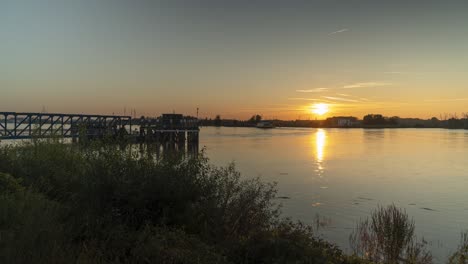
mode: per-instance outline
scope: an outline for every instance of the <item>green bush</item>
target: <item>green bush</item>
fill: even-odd
[[[287,219],[279,222],[269,229],[264,230],[247,239],[242,240],[235,254],[237,263],[331,263],[346,263],[346,258],[339,249],[335,246],[319,239],[313,237],[312,227],[299,223],[294,223]]]
[[[180,230],[154,227],[146,226],[142,231],[138,232],[136,242],[130,254],[136,257],[131,261],[142,263],[208,263],[206,264],[213,263],[229,263],[225,256],[221,255],[214,246],[210,246],[201,241],[195,236],[186,234],[186,233]]]
[[[63,263],[67,262],[69,253],[69,241],[65,232],[63,223],[61,217],[61,208],[59,204],[46,199],[41,195],[23,191],[13,193],[2,193],[0,196],[0,263]]]
[[[257,179],[242,179],[232,164],[222,169],[211,166],[203,153],[193,158],[174,156],[158,159],[132,148],[111,144],[89,143],[85,145],[63,144],[57,142],[35,141],[21,146],[0,148],[0,171],[7,173],[0,175],[1,188],[7,190],[0,201],[3,210],[1,226],[2,233],[0,251],[4,263],[26,263],[30,262],[59,263],[75,262],[80,263],[357,263],[358,259],[347,258],[337,247],[313,237],[310,227],[281,219],[279,205],[275,203],[276,189],[274,184],[266,184]]]
[[[15,178],[8,174],[2,173],[0,173],[0,193],[3,194],[7,194],[16,193],[22,190],[24,190],[23,186],[21,184],[20,180]]]

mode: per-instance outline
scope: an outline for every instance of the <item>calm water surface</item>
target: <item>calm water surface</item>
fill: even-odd
[[[426,129],[331,129],[279,128],[268,130],[253,128],[222,128],[206,127],[201,129],[200,145],[205,146],[211,161],[218,165],[225,165],[234,160],[238,168],[246,178],[259,176],[266,181],[278,181],[279,195],[291,198],[282,201],[284,215],[313,224],[318,214],[328,226],[319,230],[321,236],[347,250],[349,246],[348,237],[357,220],[368,216],[371,210],[380,205],[395,204],[406,209],[410,216],[414,217],[418,236],[426,238],[438,262],[443,262],[458,245],[461,230],[468,230],[468,131],[460,130]]]

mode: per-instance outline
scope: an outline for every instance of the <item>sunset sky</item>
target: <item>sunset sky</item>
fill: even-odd
[[[321,103],[328,104],[329,112],[319,118],[340,115],[362,116],[369,113],[379,113],[392,116],[428,118],[442,114],[468,112],[468,1],[412,1],[404,0],[382,1],[328,1],[216,1],[88,0],[0,0],[0,111],[40,111],[44,108],[50,112],[123,114],[124,109],[136,109],[138,115],[158,115],[163,112],[176,112],[194,115],[198,106],[202,117],[246,118],[257,113],[267,118],[296,119],[316,118],[311,105]]]

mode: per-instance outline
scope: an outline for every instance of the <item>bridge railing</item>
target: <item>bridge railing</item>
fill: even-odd
[[[58,137],[77,137],[82,130],[87,136],[97,136],[107,134],[117,134],[119,130],[128,126],[131,132],[131,116],[95,115],[71,114],[45,113],[27,113],[5,112],[0,112],[0,139],[16,139],[31,138],[35,137],[40,138],[57,136]]]

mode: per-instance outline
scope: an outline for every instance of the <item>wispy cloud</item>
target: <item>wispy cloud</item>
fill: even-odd
[[[356,83],[348,85],[343,86],[343,88],[347,89],[356,88],[362,88],[377,87],[393,85],[391,83],[383,82],[362,82],[360,83]]]
[[[448,99],[433,99],[423,100],[426,102],[442,102],[459,101],[468,101],[468,98],[452,98]]]
[[[296,90],[296,92],[307,93],[313,93],[324,92],[328,90],[328,88],[313,88],[315,89],[300,90]]]
[[[300,100],[309,101],[320,102],[324,102],[333,103],[332,101],[324,99],[316,98],[288,98],[288,100]]]
[[[336,95],[341,96],[355,98],[357,100],[368,102],[371,101],[370,99],[366,98],[353,95],[341,93],[337,93]]]
[[[327,96],[321,96],[324,98],[331,100],[339,101],[348,102],[358,102],[360,101],[352,99],[346,98],[337,97]]]
[[[362,103],[362,104],[366,103],[370,103],[369,99],[346,94],[335,94],[338,96],[323,96],[312,98],[297,97],[293,98],[288,98],[288,100],[301,100],[305,101],[322,102],[334,104],[337,103]]]
[[[341,29],[333,32],[331,32],[327,35],[332,35],[342,33],[349,31],[349,29],[345,28]]]
[[[309,98],[300,98],[296,97],[294,98],[288,98],[288,100],[300,100],[315,101],[321,101],[321,99]]]

